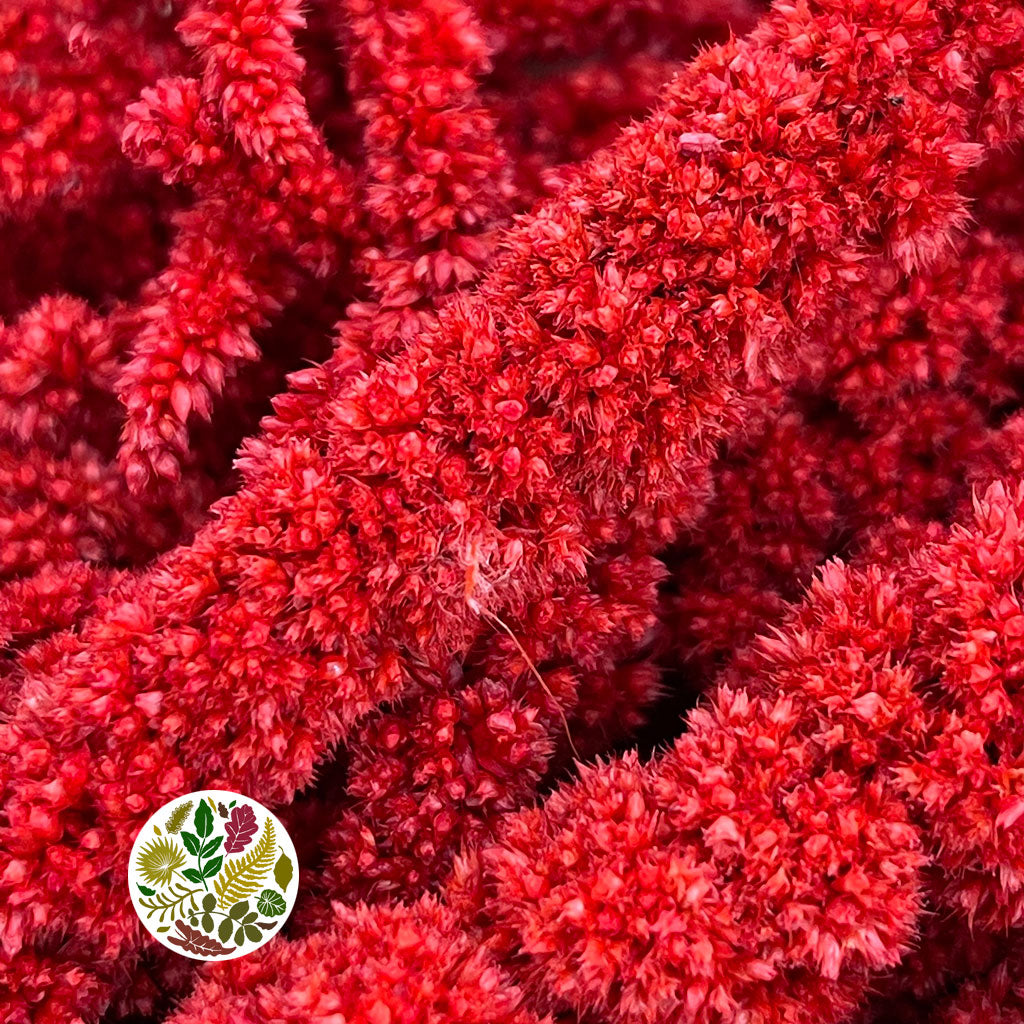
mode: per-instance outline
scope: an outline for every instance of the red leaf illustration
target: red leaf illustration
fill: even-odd
[[[168,936],[168,942],[181,946],[187,952],[209,956],[222,955],[233,952],[236,947],[225,947],[216,940],[200,931],[187,925],[181,919],[174,923],[182,936]]]
[[[229,821],[224,825],[227,837],[224,847],[225,853],[237,853],[244,849],[251,841],[258,829],[258,824],[254,812],[249,805],[241,805],[232,809]]]

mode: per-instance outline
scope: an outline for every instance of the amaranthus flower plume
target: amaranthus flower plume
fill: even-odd
[[[1014,0],[685,0],[343,0],[0,1],[0,219],[13,244],[0,258],[0,995],[4,1021],[197,1020],[659,1024],[866,1024],[892,1014],[942,1024],[1017,1020],[1024,902],[1020,583],[1024,573],[1024,205],[1017,148],[1024,133],[1024,9]],[[200,972],[147,941],[125,893],[128,851],[146,818],[174,797],[199,788],[231,789],[275,807],[297,834],[303,890],[290,930],[253,955]],[[178,846],[153,839],[143,858],[153,883],[178,870]]]

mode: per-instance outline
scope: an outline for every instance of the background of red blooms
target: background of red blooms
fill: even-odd
[[[1005,0],[530,0],[0,0],[0,1019],[14,1021],[564,1024],[1024,1024],[1024,480],[1024,194],[1017,146],[1024,122],[1024,8]],[[235,789],[276,807],[301,848],[303,896],[283,937],[249,958],[198,968],[146,939],[125,892],[127,856],[138,827],[172,796],[202,787]]]

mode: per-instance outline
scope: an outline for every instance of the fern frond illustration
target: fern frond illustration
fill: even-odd
[[[175,872],[181,869],[186,863],[186,853],[176,841],[163,837],[153,839],[141,848],[137,861],[138,870],[148,883],[162,887],[170,882]]]
[[[214,883],[214,889],[218,898],[218,905],[222,910],[250,896],[263,887],[263,883],[273,864],[276,850],[276,838],[273,823],[268,817],[265,821],[263,833],[250,851],[245,855],[226,862]]]
[[[168,833],[175,834],[179,833],[187,818],[193,806],[193,801],[190,800],[178,805],[171,813],[166,822],[165,827]]]
[[[166,891],[147,898],[139,898],[139,904],[147,909],[147,917],[152,918],[154,914],[159,914],[158,920],[162,922],[169,911],[174,916],[196,910],[195,896],[203,892],[198,888],[190,888],[177,881]],[[186,907],[186,901],[192,899],[190,903]]]

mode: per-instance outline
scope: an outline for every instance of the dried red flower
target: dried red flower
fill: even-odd
[[[15,73],[0,105],[0,214],[42,257],[32,269],[0,256],[1,639],[7,671],[0,692],[0,970],[5,1020],[82,1020],[153,1011],[189,981],[164,955],[149,963],[118,887],[132,834],[156,803],[199,784],[230,786],[271,802],[289,801],[340,742],[338,781],[290,813],[328,831],[301,844],[326,859],[297,942],[213,972],[179,1017],[527,1021],[547,1012],[625,1022],[839,1022],[885,981],[912,1003],[988,968],[986,938],[1022,923],[1024,870],[1018,856],[1019,651],[1022,213],[1013,157],[1024,101],[1024,13],[1008,0],[779,1],[745,41],[727,36],[752,16],[748,6],[576,0],[567,3],[359,0],[305,12],[292,0],[192,0],[174,40],[167,10],[107,0],[0,10],[0,66]],[[658,690],[658,663],[682,654],[729,669],[675,746],[647,763],[611,750],[638,728]],[[978,933],[977,959],[904,960],[932,914]],[[231,472],[230,454],[289,370],[327,356],[327,330],[347,305],[330,359],[298,372]],[[611,140],[611,125],[644,109],[680,54],[713,37],[644,118]],[[995,975],[968,982],[957,1005],[974,1014],[1013,995]],[[855,563],[821,569],[806,601],[792,604],[814,567],[841,547]],[[344,907],[330,899],[416,897],[408,906]],[[666,559],[679,591],[658,616]],[[499,236],[509,217],[541,193],[551,196]],[[532,800],[561,774],[569,777],[539,807]]]
[[[538,1018],[522,1005],[522,993],[490,958],[483,946],[461,930],[455,914],[428,898],[409,907],[379,908],[339,908],[329,927],[314,937],[292,943],[280,941],[264,947],[254,955],[223,964],[189,996],[169,1019],[169,1024],[197,1024],[201,1021],[222,1020],[250,1024],[271,1020],[287,1024],[303,1022],[364,1021],[368,1024],[538,1024]]]

